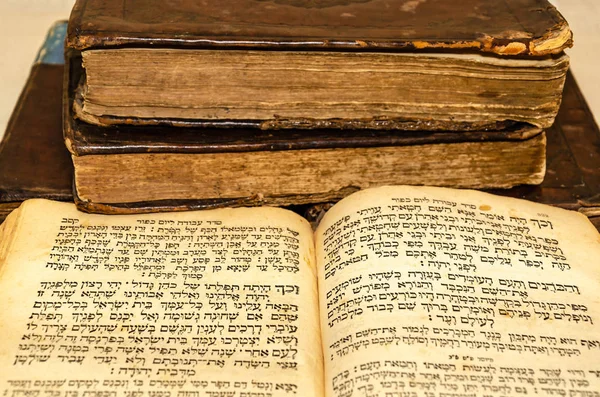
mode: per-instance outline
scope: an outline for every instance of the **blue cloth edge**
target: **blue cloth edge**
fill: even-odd
[[[64,64],[64,44],[67,28],[67,21],[57,21],[52,25],[47,34],[43,44],[36,57],[34,64]]]

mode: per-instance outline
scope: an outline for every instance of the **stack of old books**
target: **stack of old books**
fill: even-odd
[[[472,190],[403,185],[360,190],[330,207],[314,231],[305,219],[286,209],[267,207],[110,216],[82,213],[73,204],[28,199],[0,225],[0,392],[5,397],[289,397],[510,396],[519,395],[599,397],[600,235],[583,215],[576,212]],[[61,68],[35,67],[11,125],[9,137],[57,123],[59,115],[34,123],[23,115],[36,112],[32,94],[64,93],[64,135],[75,166],[75,191],[80,208],[105,212],[140,212],[230,204],[295,203],[337,199],[355,189],[381,184],[400,183],[495,187],[540,183],[544,173],[546,148],[553,151],[551,166],[569,176],[569,187],[553,173],[542,190],[559,201],[599,189],[599,175],[590,164],[600,159],[600,143],[573,167],[569,150],[599,139],[598,129],[577,126],[587,115],[570,76],[565,94],[568,111],[558,118],[569,137],[549,128],[557,112],[568,61],[561,51],[571,43],[571,32],[556,11],[541,0],[479,1],[417,0],[235,0],[235,7],[215,1],[88,0],[78,2],[69,26],[66,91],[52,79]],[[40,113],[53,113],[52,95]]]
[[[81,209],[111,213],[185,209],[227,205],[314,203],[338,199],[357,189],[386,184],[419,184],[477,188],[506,188],[523,184],[540,184],[545,176],[546,130],[551,126],[558,110],[569,62],[563,50],[571,45],[572,33],[557,9],[540,0],[521,0],[502,4],[483,0],[399,3],[389,7],[385,1],[270,2],[261,0],[185,2],[98,1],[79,0],[72,11],[67,38],[67,68],[64,125],[66,143],[75,164],[75,196]]]

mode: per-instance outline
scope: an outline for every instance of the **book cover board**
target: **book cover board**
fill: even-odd
[[[64,145],[62,130],[62,80],[64,72],[63,44],[66,28],[66,21],[55,23],[50,31],[34,65],[13,112],[0,146],[0,221],[13,209],[26,199],[41,198],[63,201],[73,201],[72,186],[73,168],[69,153]]]
[[[164,2],[155,0],[150,8],[146,0],[78,0],[70,18],[67,46],[79,50],[123,46],[160,47],[285,49],[304,50],[357,50],[396,51],[400,50],[421,51],[437,50],[478,51],[504,55],[531,55],[536,56],[559,53],[571,44],[572,35],[567,23],[554,7],[545,0],[513,0],[507,3],[488,0],[469,0],[454,2],[442,0],[389,2],[382,0],[326,0],[317,2],[305,0],[244,0],[224,3],[218,0]]]

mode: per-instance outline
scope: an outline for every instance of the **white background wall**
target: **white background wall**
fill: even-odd
[[[595,117],[597,124],[600,120],[600,0],[553,0],[553,2],[569,23],[574,35],[574,47],[567,51],[571,58],[571,68],[580,87]]]
[[[0,0],[0,137],[4,132],[9,118],[24,84],[29,74],[30,68],[44,39],[49,28],[53,22],[62,19],[67,19],[75,0]]]
[[[45,36],[48,29],[54,21],[68,18],[74,0],[0,0],[0,137],[4,131],[13,108],[29,73],[30,67]],[[597,120],[600,119],[600,0],[552,0],[569,22],[574,33],[575,47],[568,52],[572,59],[571,66],[577,80]]]

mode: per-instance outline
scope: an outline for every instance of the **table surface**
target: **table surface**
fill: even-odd
[[[47,31],[54,21],[68,18],[74,0],[0,0],[0,55],[0,92],[0,137],[3,135],[11,113],[29,73],[30,68],[43,41]],[[574,33],[575,46],[567,51],[571,58],[571,68],[597,121],[600,120],[600,74],[597,70],[600,59],[600,0],[551,0],[563,14],[568,21]]]

